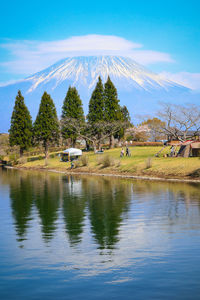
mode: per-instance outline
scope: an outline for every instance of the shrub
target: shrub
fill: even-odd
[[[15,153],[9,155],[9,161],[10,161],[12,165],[14,165],[18,163],[19,155],[20,154],[15,154],[17,153],[13,154]]]
[[[188,175],[195,178],[200,178],[200,169],[198,169],[193,172]]]
[[[3,160],[4,158],[4,156],[2,155],[0,155],[0,160]]]
[[[107,154],[108,155],[103,156],[102,159],[101,163],[105,169],[105,167],[109,167],[114,165],[114,160],[112,156],[111,158],[111,156]]]
[[[78,168],[81,167],[81,162],[80,161],[76,161],[72,163],[74,163],[74,168]]]
[[[102,156],[98,156],[96,157],[97,159],[97,165],[101,165],[102,163]]]
[[[121,160],[116,160],[115,162],[115,166],[118,167],[122,166],[121,165]]]
[[[26,157],[22,157],[18,159],[18,163],[21,164],[25,164],[27,162],[27,158]]]
[[[44,156],[40,155],[41,156],[36,156],[27,158],[27,162],[32,162],[38,160],[43,160],[44,158]]]
[[[83,166],[88,166],[89,163],[89,159],[87,155],[83,155],[81,158],[82,167]]]
[[[148,169],[152,167],[152,158],[150,157],[148,157],[146,161],[146,169]]]

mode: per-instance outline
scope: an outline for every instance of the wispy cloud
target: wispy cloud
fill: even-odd
[[[50,65],[63,58],[71,56],[78,56],[82,55],[86,56],[91,55],[119,55],[132,57],[134,59],[138,62],[144,65],[161,62],[173,62],[173,60],[169,54],[151,50],[144,50],[142,44],[132,42],[121,37],[101,35],[87,35],[72,37],[64,40],[52,41],[46,41],[10,40],[0,45],[3,48],[7,50],[12,59],[8,61],[1,63],[5,70],[14,74],[29,75],[42,69]]]
[[[176,82],[185,86],[193,90],[197,90],[200,91],[200,73],[181,72],[177,73],[176,73],[163,72],[159,74],[164,78],[166,78]]]
[[[0,87],[2,87],[6,86],[10,84],[14,84],[22,81],[24,80],[22,79],[18,80],[10,80],[2,82],[0,82]]]

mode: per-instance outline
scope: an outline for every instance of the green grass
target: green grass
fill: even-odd
[[[183,158],[181,157],[177,158],[163,157],[163,155],[170,152],[170,148],[166,147],[159,157],[155,157],[155,155],[162,147],[141,147],[137,146],[135,147],[130,147],[131,153],[131,157],[124,157],[120,158],[120,153],[121,149],[119,148],[108,150],[103,154],[95,154],[92,152],[87,153],[83,153],[83,155],[88,155],[89,162],[88,166],[82,166],[81,161],[78,162],[75,170],[79,172],[111,173],[125,174],[154,176],[161,177],[186,177],[200,168],[200,158]],[[48,159],[48,164],[46,167],[44,160],[38,160],[31,162],[26,163],[20,166],[27,168],[39,169],[37,168],[53,169],[65,171],[70,170],[71,162],[60,162],[60,157],[55,157]],[[104,167],[99,161],[104,155],[110,155],[114,161],[114,165],[112,166]],[[147,169],[147,159],[151,156],[151,167]]]

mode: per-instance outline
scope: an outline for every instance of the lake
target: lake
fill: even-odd
[[[0,299],[121,299],[200,299],[200,184],[139,181],[107,177],[83,176],[68,176],[54,173],[0,169]]]

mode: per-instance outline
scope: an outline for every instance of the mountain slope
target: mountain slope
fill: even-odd
[[[171,81],[164,80],[154,73],[149,71],[131,59],[117,56],[92,56],[90,57],[79,57],[67,58],[60,61],[47,69],[27,78],[26,81],[31,81],[31,87],[28,92],[32,92],[40,86],[52,82],[52,89],[54,89],[64,81],[71,80],[73,85],[80,85],[80,83],[90,89],[94,87],[97,81],[99,74],[105,82],[108,76],[108,75],[115,80],[127,80],[124,86],[125,90],[127,85],[131,85],[135,88],[149,91],[152,89],[163,89],[168,90],[170,87],[179,86]]]
[[[83,102],[85,113],[87,113],[87,108],[90,96],[100,74],[104,83],[109,75],[117,88],[121,105],[127,105],[132,116],[135,114],[150,114],[157,110],[159,101],[185,102],[185,99],[191,99],[190,90],[169,80],[164,80],[156,74],[150,71],[138,64],[132,59],[118,56],[92,56],[90,57],[73,57],[64,59],[46,69],[31,76],[17,83],[0,88],[0,112],[1,116],[0,125],[0,132],[8,130],[9,126],[12,109],[17,91],[19,88],[25,98],[26,103],[30,110],[34,120],[37,112],[42,94],[45,90],[50,93],[57,107],[58,115],[60,115],[63,101],[69,85],[76,86]]]

